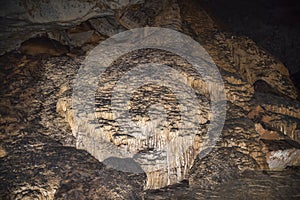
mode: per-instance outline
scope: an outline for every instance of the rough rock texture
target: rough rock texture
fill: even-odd
[[[240,172],[249,169],[253,169],[257,168],[257,164],[254,159],[253,159],[246,154],[241,153],[234,147],[230,148],[217,148],[212,150],[209,155],[202,159],[196,159],[193,167],[191,170],[191,174],[189,178],[189,184],[191,188],[195,187],[204,188],[210,188],[238,177]]]
[[[297,99],[297,92],[295,87],[289,77],[289,73],[287,68],[279,61],[274,58],[265,51],[260,48],[251,40],[245,37],[238,37],[227,40],[228,44],[231,49],[233,60],[238,68],[239,68],[239,72],[243,78],[253,85],[256,81],[261,80],[265,81],[269,85],[280,93],[289,97],[293,99]]]
[[[0,36],[1,45],[0,50],[0,55],[19,47],[22,42],[32,37],[45,33],[58,32],[59,35],[63,35],[67,39],[75,40],[79,37],[82,38],[82,35],[67,35],[64,30],[80,23],[95,17],[114,16],[118,10],[130,5],[142,2],[142,0],[118,1],[96,1],[82,0],[60,1],[59,0],[49,1],[45,0],[41,1],[28,0],[30,1],[12,0],[14,1],[1,1],[0,8],[1,31]],[[70,42],[71,46],[74,43]]]
[[[12,55],[1,60],[1,64],[11,63],[1,70],[1,77],[5,77],[5,81],[1,86],[1,141],[0,176],[1,181],[0,188],[1,192],[0,199],[54,199],[54,195],[58,199],[93,199],[97,198],[104,199],[139,199],[143,188],[145,178],[143,174],[137,175],[119,172],[108,168],[86,152],[66,145],[74,146],[74,140],[70,129],[61,117],[56,113],[56,103],[58,99],[66,90],[59,87],[72,84],[70,79],[65,78],[75,76],[79,63],[67,57],[38,59],[30,57]]]
[[[270,113],[268,122],[272,122],[274,128],[295,140],[295,136],[292,134],[296,132],[298,122],[294,122],[294,126],[290,121],[294,121],[297,112],[297,105],[300,105],[297,101],[293,104],[294,101],[288,98],[277,97],[283,94],[293,99],[296,99],[296,90],[288,76],[288,72],[284,66],[266,53],[257,46],[252,46],[252,48],[246,47],[245,42],[249,40],[251,45],[254,45],[254,42],[242,37],[233,37],[237,39],[232,39],[228,33],[223,33],[218,31],[215,24],[209,16],[202,9],[198,7],[198,11],[188,12],[185,13],[183,8],[183,19],[188,20],[192,26],[200,41],[204,41],[203,45],[210,54],[219,67],[227,71],[234,72],[234,77],[242,76],[239,82],[234,79],[228,79],[224,75],[225,86],[226,88],[227,80],[230,85],[228,87],[230,91],[227,97],[229,101],[243,109],[246,113],[250,111],[248,118],[253,119],[251,115],[253,107],[264,104],[262,102],[269,102],[268,110],[273,109],[272,113]],[[274,97],[269,95],[269,91],[263,91],[264,94],[258,93],[254,95],[253,87],[254,83],[245,70],[241,69],[241,63],[239,59],[236,59],[238,53],[235,52],[236,49],[232,48],[235,40],[240,41],[238,45],[245,44],[241,46],[249,52],[243,59],[253,60],[242,65],[250,69],[253,68],[252,72],[248,70],[252,76],[257,76],[257,72],[261,72],[260,76],[269,75],[273,73],[278,73],[276,81],[269,81],[269,85],[275,85],[271,87],[281,91]],[[243,146],[255,151],[254,149],[261,149],[261,145],[259,139],[258,131],[254,131],[254,124],[249,123],[247,117],[243,119],[238,119],[247,125],[242,125],[245,129],[247,136],[252,128],[252,135],[257,138],[255,143],[258,148],[249,147],[249,145],[244,146],[242,142],[238,146],[244,150]],[[250,95],[241,94],[241,90],[245,87],[241,87],[242,81],[246,81],[250,86],[244,90]],[[257,116],[253,121],[263,123],[265,122],[264,118],[257,119]],[[230,112],[233,109],[229,108],[229,118],[235,115],[234,111]],[[263,61],[259,70],[254,68],[258,67],[259,60]],[[285,84],[283,91],[278,84]],[[275,113],[276,113],[282,116],[279,121]],[[200,22],[192,21],[200,18],[202,19]],[[240,95],[240,100],[232,95]],[[279,107],[271,106],[271,101]],[[223,51],[219,51],[213,48],[222,48]],[[261,159],[263,155],[257,155],[256,157]],[[259,162],[262,167],[263,166],[263,159]],[[238,84],[238,88],[233,90],[234,86]],[[283,103],[285,108],[279,109]],[[229,69],[227,66],[231,63],[232,65]],[[265,110],[261,113],[268,114]],[[285,132],[286,127],[291,127]],[[211,45],[216,42],[219,45]],[[194,15],[199,16],[196,19]],[[226,130],[226,121],[224,130]],[[238,123],[235,119],[233,122]],[[193,16],[189,15],[193,12]],[[249,135],[247,140],[249,143]],[[185,4],[184,4],[188,8],[190,7]],[[231,52],[230,55],[226,52]],[[266,71],[262,70],[264,67]],[[278,98],[282,99],[276,101]],[[234,135],[232,132],[230,136]],[[275,126],[275,121],[277,122]],[[258,153],[253,153],[253,155]]]
[[[111,66],[106,71],[99,82],[99,87],[96,96],[96,116],[99,121],[99,128],[102,128],[101,137],[119,147],[123,151],[128,151],[133,153],[134,160],[139,163],[148,176],[146,188],[159,188],[166,185],[175,183],[187,177],[188,172],[196,156],[205,144],[205,140],[201,138],[197,141],[193,139],[199,135],[205,136],[207,129],[206,125],[209,119],[208,114],[210,112],[209,101],[204,95],[200,88],[197,95],[199,103],[195,108],[189,108],[186,112],[180,111],[180,103],[177,94],[180,93],[185,94],[184,88],[180,88],[180,84],[178,84],[176,93],[169,88],[158,85],[154,83],[145,85],[139,88],[132,94],[129,108],[133,123],[137,123],[142,129],[142,133],[133,128],[126,130],[123,124],[118,124],[116,120],[121,120],[122,115],[115,117],[112,111],[112,102],[111,98],[117,81],[127,72],[142,64],[146,64],[152,60],[163,65],[170,66],[179,71],[188,79],[193,80],[193,71],[192,66],[178,56],[166,51],[146,49],[133,52],[119,59]],[[77,147],[86,149],[100,160],[104,160],[107,156],[97,149],[99,147],[92,147],[93,143],[99,139],[95,133],[90,133],[78,138],[77,142],[82,144]],[[182,125],[181,116],[189,116],[192,110],[201,110],[201,113],[189,117],[185,123],[198,123],[199,131],[193,133],[189,133],[189,127]],[[129,82],[138,84],[140,79],[137,75],[137,78],[131,77]],[[128,108],[121,106],[117,108],[119,113],[124,113]],[[122,102],[122,97],[126,94],[118,94],[121,98],[114,101]],[[187,147],[181,150],[180,146]],[[196,86],[196,84],[188,83],[188,84]],[[186,100],[191,97],[187,95]],[[174,82],[179,80],[174,78]],[[156,106],[158,103],[162,107]],[[169,76],[175,76],[170,73]]]
[[[263,140],[264,152],[266,152],[266,156],[269,168],[272,169],[282,169],[288,166],[299,166],[300,164],[300,144],[292,140]]]
[[[108,169],[102,164],[92,157],[86,152],[78,150],[72,147],[65,147],[58,143],[43,135],[32,132],[27,132],[23,131],[21,138],[17,135],[4,138],[2,144],[8,153],[8,155],[1,159],[1,199],[54,199],[54,195],[56,199],[93,199],[97,198],[104,199],[108,198],[113,199],[122,199],[139,198],[139,194],[142,190],[143,178],[133,177],[129,178],[128,174]]]
[[[298,1],[285,1],[277,0],[273,1],[267,0],[260,0],[246,1],[232,0],[226,1],[218,0],[202,1],[200,0],[201,4],[205,6],[212,16],[221,24],[223,29],[229,29],[233,31],[235,35],[243,35],[249,37],[265,49],[273,54],[277,58],[286,65],[292,75],[300,71],[298,64],[300,60],[298,53],[300,42],[298,35],[299,35],[300,15],[299,17],[300,5]]]
[[[159,190],[150,190],[146,191],[146,199],[204,199],[261,199],[295,199],[299,198],[299,190],[298,192],[299,184],[299,168],[289,168],[282,171],[245,171],[237,178],[230,180],[224,184],[217,186],[213,189],[197,188],[189,188],[189,185],[185,182],[180,183],[176,185],[170,187],[166,187]]]
[[[190,1],[176,2],[172,0],[158,1],[100,1],[96,3],[77,0],[74,8],[67,12],[55,1],[42,1],[34,7],[31,1],[16,6],[15,10],[16,14],[8,12],[13,4],[8,2],[2,2],[4,8],[8,8],[1,17],[2,22],[15,22],[1,24],[6,30],[0,36],[5,38],[9,36],[16,41],[10,43],[3,40],[3,50],[13,49],[26,39],[38,34],[47,40],[33,39],[23,43],[19,53],[8,53],[0,59],[1,98],[0,105],[0,138],[0,194],[2,199],[31,199],[35,198],[54,199],[143,199],[203,199],[210,197],[217,199],[228,198],[247,198],[286,199],[299,197],[299,168],[288,168],[292,166],[299,166],[300,119],[299,112],[299,103],[296,99],[297,94],[285,66],[247,37],[233,35],[229,32],[220,31],[217,25],[204,9]],[[145,49],[124,56],[114,62],[99,86],[96,96],[96,108],[97,124],[105,128],[102,137],[106,139],[105,146],[101,146],[101,151],[95,151],[88,134],[79,134],[72,108],[72,82],[84,58],[84,53],[112,34],[130,28],[145,26],[160,26],[179,30],[192,37],[201,44],[210,55],[217,66],[224,81],[227,100],[227,113],[223,131],[211,152],[204,156],[201,147],[206,136],[207,126],[210,119],[209,98],[203,81],[194,77],[192,68],[179,57],[168,52]],[[184,152],[172,149],[175,156],[166,163],[159,163],[159,158],[165,156],[158,149],[173,137],[172,133],[181,125],[177,123],[180,118],[176,96],[167,88],[155,85],[147,85],[136,90],[131,100],[131,113],[136,122],[145,127],[145,134],[138,138],[131,132],[122,132],[117,126],[109,108],[109,100],[113,84],[120,79],[125,72],[140,63],[145,63],[152,61],[172,66],[186,77],[188,85],[198,91],[199,106],[204,112],[198,118],[200,130],[190,133],[196,138],[191,148]],[[166,116],[161,137],[150,138],[147,134],[155,124],[147,124],[152,112],[160,112],[165,109]],[[132,159],[109,157],[112,145],[140,153]],[[55,12],[44,13],[45,6],[52,8],[58,6]],[[157,103],[163,105],[156,110],[148,108]],[[24,29],[24,37],[15,34]],[[142,191],[143,189],[165,187],[155,190]],[[75,146],[86,150],[77,150]],[[278,171],[262,171],[274,169]],[[79,14],[79,7],[83,15]],[[185,137],[182,142],[188,141]]]

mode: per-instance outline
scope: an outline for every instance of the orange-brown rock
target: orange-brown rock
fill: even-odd
[[[66,54],[68,51],[67,47],[54,40],[52,40],[45,38],[34,38],[26,41],[21,45],[20,50],[22,53],[33,56],[41,55],[60,56]]]

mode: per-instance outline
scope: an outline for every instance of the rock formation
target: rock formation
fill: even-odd
[[[2,25],[0,54],[8,53],[0,57],[1,98],[0,121],[0,199],[172,199],[185,198],[202,199],[207,197],[254,198],[289,198],[299,196],[300,134],[300,107],[297,91],[284,64],[249,38],[221,30],[218,25],[202,7],[190,0],[181,2],[173,0],[156,1],[87,1],[75,0],[60,4],[56,1],[42,1],[37,4],[31,1],[3,1],[1,16]],[[211,106],[212,91],[218,94],[219,86],[205,82],[188,61],[171,52],[155,49],[142,49],[133,51],[118,58],[106,69],[97,85],[95,97],[95,120],[88,123],[95,124],[93,129],[77,116],[82,113],[74,111],[73,82],[89,51],[105,39],[125,30],[147,26],[163,27],[182,32],[201,44],[211,57],[222,77],[226,99],[226,118],[221,133],[212,146],[207,141],[210,124],[213,118]],[[127,105],[122,104],[122,92],[113,95],[117,83],[136,67],[150,62],[169,67],[165,76],[170,78],[176,87],[176,91],[156,83],[142,85],[134,90]],[[180,86],[178,77],[184,77],[186,85],[195,91],[194,106],[184,110],[180,100],[190,101],[190,97],[185,96],[185,88]],[[197,129],[191,131],[183,122],[196,124]],[[147,78],[137,76],[131,83],[140,83]],[[148,66],[154,76],[157,66]],[[127,124],[129,115],[135,125]],[[225,115],[221,109],[217,115]],[[176,77],[174,71],[181,72]],[[141,127],[140,132],[133,127]],[[115,115],[114,108],[120,115]],[[125,93],[129,91],[118,88]],[[129,114],[123,116],[127,109]]]

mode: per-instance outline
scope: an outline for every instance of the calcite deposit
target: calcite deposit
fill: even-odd
[[[284,64],[248,37],[235,35],[222,29],[203,7],[190,0],[180,2],[175,0],[115,1],[89,1],[73,0],[62,4],[57,1],[10,1],[1,1],[1,27],[0,72],[0,199],[203,199],[208,198],[227,199],[287,199],[299,197],[300,179],[299,175],[300,157],[300,110],[299,95]],[[201,45],[210,56],[219,72],[224,86],[217,84],[210,73],[204,77],[185,59],[171,51],[149,48],[139,49],[126,53],[113,61],[97,80],[93,104],[87,108],[79,109],[75,81],[86,64],[85,60],[94,47],[113,35],[129,29],[150,26],[168,28],[189,36]],[[167,85],[163,81],[149,82],[148,77],[169,78],[171,84]],[[214,120],[218,116],[224,116],[224,123],[217,124]],[[137,69],[151,73],[133,76]],[[219,129],[220,133],[211,141],[210,134]],[[83,88],[81,98],[88,96],[87,88]],[[91,119],[84,115],[92,107]],[[194,91],[192,96],[187,95],[187,87]],[[223,96],[216,102],[211,101],[214,96]],[[213,102],[219,109],[213,112]],[[88,82],[94,79],[79,80]]]

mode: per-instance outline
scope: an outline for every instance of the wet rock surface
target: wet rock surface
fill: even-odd
[[[45,17],[25,14],[22,19],[40,20],[39,22],[58,25],[55,19],[66,22],[67,30],[54,29],[40,34],[47,40],[32,39],[24,43],[19,52],[13,52],[0,57],[0,76],[1,82],[0,117],[0,199],[178,199],[258,199],[282,199],[299,198],[300,179],[299,175],[300,129],[299,103],[296,90],[284,65],[248,38],[239,36],[233,37],[232,33],[220,31],[212,18],[201,8],[189,1],[178,2],[167,0],[165,1],[133,1],[123,6],[123,1],[94,4],[88,1],[77,1],[78,5],[85,5],[88,15],[74,19],[60,14]],[[84,53],[112,34],[131,28],[148,26],[166,27],[181,31],[191,36],[203,46],[213,59],[219,70],[224,82],[227,101],[227,113],[223,130],[215,145],[206,156],[203,148],[210,116],[210,100],[203,81],[197,78],[191,66],[179,57],[166,51],[146,49],[133,52],[115,61],[98,84],[95,113],[97,117],[99,127],[104,127],[103,137],[107,142],[97,151],[91,144],[87,134],[79,135],[72,107],[72,95],[73,81],[85,57]],[[172,91],[165,87],[153,84],[144,85],[136,90],[131,97],[130,112],[132,119],[146,127],[144,133],[139,135],[119,129],[111,112],[109,105],[113,84],[121,79],[124,74],[138,65],[149,61],[171,66],[188,78],[187,84],[197,91],[197,97],[202,113],[195,117],[200,129],[190,134],[196,136],[191,148],[184,152],[175,150],[174,159],[169,159],[167,164],[158,162],[164,155],[158,151],[160,147],[165,145],[181,126],[178,122],[181,117],[178,100]],[[158,137],[150,138],[148,134],[156,124],[147,124],[153,113],[162,112],[162,132]],[[109,157],[111,145],[138,153],[133,159]],[[6,50],[14,48],[16,44],[9,44]],[[21,11],[24,7],[20,4],[17,10]],[[112,16],[111,12],[116,12],[117,19]],[[50,2],[40,2],[42,7]],[[80,141],[88,141],[82,147]],[[28,32],[36,33],[29,27]],[[126,108],[119,106],[120,112]],[[159,103],[159,107],[150,107]],[[189,139],[183,137],[183,142]]]

